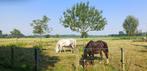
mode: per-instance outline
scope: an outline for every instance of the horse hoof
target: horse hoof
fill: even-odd
[[[107,58],[106,63],[107,64],[109,64],[109,60]]]
[[[109,62],[106,62],[106,64],[109,64]]]

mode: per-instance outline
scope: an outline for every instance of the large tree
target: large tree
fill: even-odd
[[[127,35],[131,36],[136,34],[137,28],[139,24],[139,23],[138,19],[133,16],[129,16],[131,15],[127,16],[123,23],[123,27]]]
[[[14,30],[10,31],[11,35],[15,37],[19,37],[24,36],[21,32],[21,31],[17,29],[12,29]]]
[[[80,32],[81,34],[81,36],[82,38],[87,36],[89,34],[86,34],[90,31],[99,31],[104,29],[104,27],[107,23],[106,24],[106,20],[102,15],[102,11],[96,9],[95,7],[89,6],[89,5],[88,1],[87,3],[80,2],[82,3],[78,3],[71,8],[66,10],[63,14],[63,18],[62,16],[60,20],[61,22],[65,28],[69,28],[73,31]]]
[[[31,25],[33,28],[33,33],[36,34],[42,35],[43,34],[49,32],[50,29],[48,27],[48,21],[50,20],[47,16],[43,16],[43,18],[41,19],[37,19],[32,21]]]

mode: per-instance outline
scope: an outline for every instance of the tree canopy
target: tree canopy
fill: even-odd
[[[0,37],[2,34],[2,30],[0,30]]]
[[[25,36],[21,33],[21,31],[17,29],[12,29],[14,30],[10,31],[11,35],[17,37]]]
[[[102,11],[96,9],[95,7],[89,6],[89,5],[88,1],[87,3],[80,2],[82,3],[78,3],[71,8],[66,10],[63,14],[63,18],[62,16],[60,20],[61,22],[65,28],[69,28],[73,31],[79,32],[81,33],[81,37],[86,37],[88,35],[87,32],[92,31],[99,31],[104,29],[104,27],[107,23],[106,24],[106,20],[102,15]]]
[[[139,23],[138,19],[133,16],[129,16],[131,15],[127,16],[123,23],[123,27],[125,31],[127,34],[127,35],[131,36],[136,34],[138,25],[139,25]]]
[[[122,31],[119,31],[119,35],[121,36],[126,34]]]
[[[32,21],[31,25],[33,28],[33,33],[36,34],[42,35],[43,34],[49,32],[50,29],[48,27],[48,21],[50,20],[47,16],[43,16],[43,18],[41,19],[37,19]]]

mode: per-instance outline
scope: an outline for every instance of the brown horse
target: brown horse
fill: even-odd
[[[91,40],[92,41],[89,41],[84,49],[83,58],[86,59],[87,59],[88,55],[89,55],[91,60],[94,60],[94,54],[100,54],[101,58],[100,64],[102,60],[103,59],[103,55],[102,52],[105,54],[106,58],[106,63],[108,64],[109,63],[108,58],[108,54],[109,50],[108,52],[108,47],[107,43],[101,40],[97,41],[96,42]]]

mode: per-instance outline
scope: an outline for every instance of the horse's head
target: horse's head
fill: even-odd
[[[85,60],[87,57],[87,55],[89,51],[89,49],[93,47],[94,41],[92,40],[90,40],[84,48],[83,52],[83,56],[82,56]]]
[[[87,58],[87,52],[88,54],[87,49],[88,48],[84,48],[82,58],[85,59]]]
[[[79,63],[80,63],[80,66],[81,64],[83,68],[86,67],[87,67],[87,61],[84,57],[84,55],[82,55],[82,56]]]

